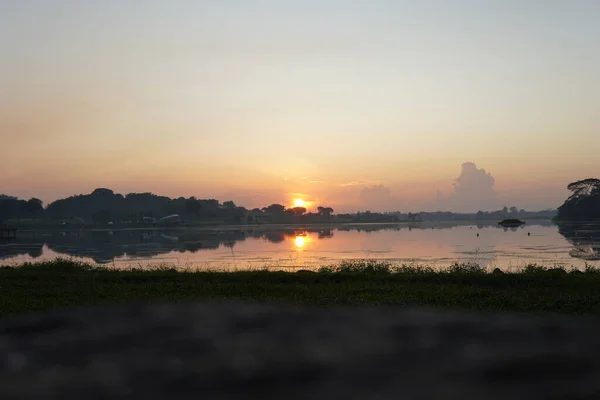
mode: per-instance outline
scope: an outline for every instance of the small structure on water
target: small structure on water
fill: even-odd
[[[515,227],[519,227],[525,224],[525,222],[518,219],[503,219],[505,220],[499,222],[498,224],[504,227],[510,228]]]

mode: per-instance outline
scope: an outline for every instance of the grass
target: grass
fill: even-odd
[[[498,270],[489,273],[475,264],[453,264],[444,272],[425,267],[393,264],[371,260],[348,261],[322,268],[315,272],[303,270],[296,272],[270,271],[265,270],[228,272],[209,271],[181,272],[167,266],[146,270],[137,269],[125,270],[108,269],[68,260],[59,260],[13,267],[0,267],[0,317],[77,306],[161,301],[182,302],[205,300],[229,300],[317,306],[346,305],[371,305],[420,306],[502,312],[555,312],[569,314],[600,314],[600,271],[590,268],[580,271],[531,265],[518,272],[504,273]]]

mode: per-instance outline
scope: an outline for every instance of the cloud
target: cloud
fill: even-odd
[[[355,186],[360,185],[365,183],[361,181],[353,181],[349,182],[340,184],[340,186],[344,187]]]
[[[462,170],[460,175],[456,180],[454,184],[454,193],[459,196],[480,195],[482,194],[487,195],[493,195],[495,194],[494,190],[495,178],[483,168],[478,169],[475,163],[471,162],[465,162],[462,166]]]
[[[494,189],[495,179],[492,175],[483,168],[478,168],[474,162],[466,162],[462,164],[461,173],[454,182],[453,187],[453,192],[448,196],[444,196],[438,191],[436,194],[435,204],[439,209],[460,212],[476,212],[480,210],[485,211],[498,209],[502,207],[502,200],[498,194]]]
[[[400,207],[400,200],[393,196],[391,189],[381,184],[365,187],[360,191],[359,200],[361,207],[372,211],[397,211]]]
[[[365,185],[376,185],[380,183],[379,181],[368,181],[361,180],[357,181],[352,181],[345,183],[340,184],[339,186],[344,187],[358,186]]]

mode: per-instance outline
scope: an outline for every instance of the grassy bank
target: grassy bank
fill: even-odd
[[[320,306],[339,305],[413,305],[486,311],[553,312],[572,314],[600,314],[600,274],[599,270],[569,271],[531,266],[515,273],[487,272],[474,265],[455,264],[443,272],[417,267],[398,266],[374,261],[354,261],[324,268],[317,272],[301,271],[295,273],[270,271],[209,272],[180,272],[167,268],[120,271],[100,268],[65,260],[57,260],[52,262],[0,268],[0,316],[5,316],[75,306],[155,301],[231,300],[296,304]]]

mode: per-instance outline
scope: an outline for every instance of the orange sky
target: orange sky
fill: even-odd
[[[293,2],[262,0],[251,6],[240,0],[188,3],[121,1],[90,2],[30,0],[0,3],[0,43],[4,61],[0,67],[0,192],[23,197],[39,196],[46,202],[76,193],[88,193],[97,187],[109,187],[119,192],[150,191],[165,195],[230,198],[250,208],[276,202],[289,205],[295,196],[344,211],[367,209],[415,211],[437,209],[463,210],[464,205],[452,186],[465,162],[474,162],[493,176],[493,186],[472,186],[468,192],[481,201],[468,206],[487,210],[503,204],[532,209],[557,207],[567,195],[566,185],[574,180],[595,176],[600,172],[597,150],[600,145],[600,90],[599,3],[592,1],[570,2],[551,0],[474,2],[404,1],[341,2],[337,0]]]

